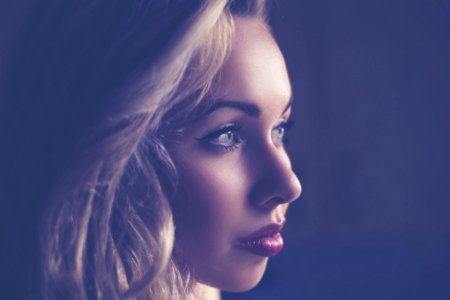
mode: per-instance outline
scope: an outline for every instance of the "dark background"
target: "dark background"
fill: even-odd
[[[303,185],[303,196],[290,208],[285,234],[286,248],[279,256],[272,258],[263,281],[256,289],[244,294],[225,294],[224,300],[276,299],[313,300],[379,300],[450,299],[450,120],[450,5],[449,0],[280,0],[271,2],[271,21],[275,35],[286,57],[294,91],[296,127],[289,135],[289,149],[295,169]],[[0,52],[4,48],[21,12],[27,9],[28,0],[14,1],[0,0]],[[4,59],[0,54],[0,68]]]
[[[303,195],[289,208],[285,250],[270,261],[268,270],[261,284],[251,292],[243,295],[230,294],[224,299],[373,300],[450,299],[450,1],[446,0],[290,0],[272,1],[271,10],[273,30],[286,58],[294,90],[296,128],[290,134],[289,148],[294,166],[303,184]]]

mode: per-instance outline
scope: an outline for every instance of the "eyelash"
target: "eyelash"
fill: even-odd
[[[206,147],[225,152],[231,152],[235,150],[240,147],[243,141],[240,137],[240,132],[243,126],[238,123],[232,123],[226,125],[218,130],[206,135],[206,136],[197,139]],[[286,140],[286,132],[294,125],[294,121],[291,119],[281,122],[272,129],[272,135],[275,130],[283,129],[282,136],[281,145],[285,144]],[[219,139],[222,135],[231,133],[233,139],[230,143],[230,145],[226,145],[225,143],[215,142],[213,141]]]
[[[235,150],[239,147],[243,140],[239,136],[239,132],[242,127],[239,123],[232,123],[226,125],[218,130],[211,133],[201,138],[197,139],[209,148],[211,148],[225,151],[226,152],[230,152]],[[231,145],[226,145],[222,144],[222,145],[218,142],[216,143],[212,141],[219,139],[218,138],[221,136],[228,133],[233,133],[233,141]]]

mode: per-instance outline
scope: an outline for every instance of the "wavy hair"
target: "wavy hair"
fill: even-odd
[[[229,51],[233,30],[233,16],[264,18],[264,1],[187,0],[86,0],[72,1],[38,0],[29,14],[10,51],[0,106],[0,127],[2,138],[0,176],[2,204],[1,227],[2,238],[9,241],[1,256],[5,264],[2,272],[10,278],[11,288],[20,288],[28,298],[63,299],[184,299],[190,291],[191,285],[188,271],[179,268],[172,258],[175,231],[169,202],[177,183],[176,169],[164,147],[165,137],[179,131],[189,123],[194,112],[204,104]]]

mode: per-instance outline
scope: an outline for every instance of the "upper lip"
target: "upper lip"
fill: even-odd
[[[280,223],[272,223],[262,227],[259,229],[240,239],[240,242],[244,242],[246,241],[253,240],[261,238],[273,236],[281,231],[285,224],[285,221],[284,221]]]

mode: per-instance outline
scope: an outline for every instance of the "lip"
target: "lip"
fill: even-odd
[[[259,256],[267,257],[271,257],[276,255],[280,253],[284,246],[283,239],[280,232],[284,226],[285,222],[277,224],[270,224],[261,228],[254,232],[240,239],[238,243],[239,248]]]

